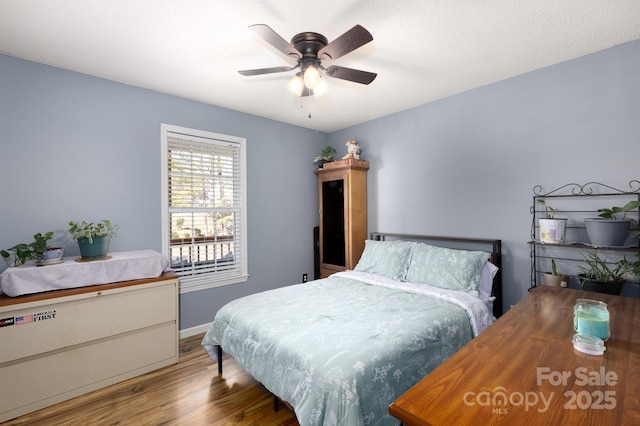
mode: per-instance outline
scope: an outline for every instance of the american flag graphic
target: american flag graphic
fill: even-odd
[[[33,321],[33,315],[26,315],[24,316],[19,316],[15,318],[15,323],[18,324],[22,324],[29,323]]]

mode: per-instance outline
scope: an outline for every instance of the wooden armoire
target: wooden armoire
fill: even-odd
[[[320,277],[324,278],[336,272],[354,268],[359,260],[364,248],[365,241],[367,237],[367,199],[366,174],[370,164],[366,161],[349,158],[327,163],[321,168],[314,171],[318,176],[319,210],[319,249]]]

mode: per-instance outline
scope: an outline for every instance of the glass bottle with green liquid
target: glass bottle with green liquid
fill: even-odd
[[[576,299],[574,307],[574,330],[581,334],[597,337],[605,341],[610,338],[610,314],[607,307],[607,304],[601,301],[586,299]]]

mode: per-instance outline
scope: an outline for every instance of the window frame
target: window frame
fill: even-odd
[[[170,243],[171,239],[169,217],[169,178],[168,163],[169,159],[168,150],[170,134],[177,134],[186,140],[192,139],[200,143],[208,140],[226,143],[237,144],[240,152],[239,166],[241,175],[239,181],[241,186],[240,191],[240,237],[238,238],[240,246],[240,274],[231,276],[214,272],[204,273],[196,276],[180,275],[180,294],[244,282],[248,281],[247,210],[247,191],[246,142],[245,138],[161,123],[161,220],[162,252],[170,261]]]

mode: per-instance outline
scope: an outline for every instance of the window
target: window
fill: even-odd
[[[161,124],[162,150],[162,213],[163,253],[168,257],[171,267],[180,277],[181,293],[246,281],[248,276],[247,267],[246,218],[246,166],[245,139],[203,131]]]

